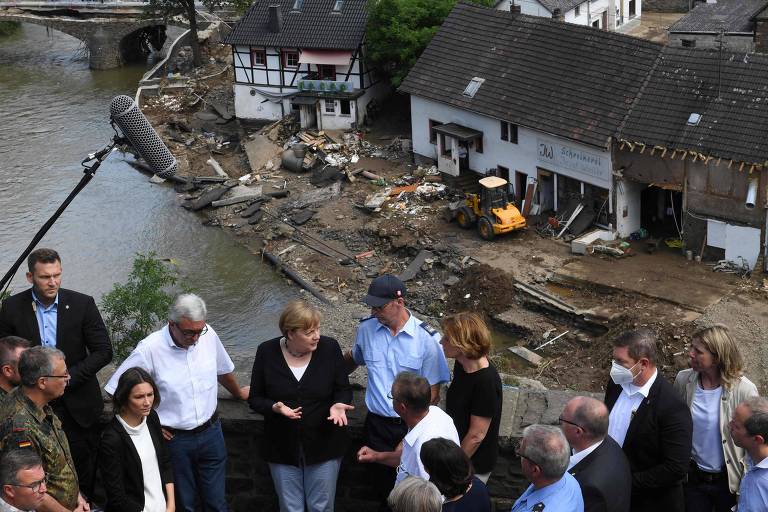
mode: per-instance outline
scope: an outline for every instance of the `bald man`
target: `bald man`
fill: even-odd
[[[629,464],[622,449],[611,437],[607,436],[609,420],[609,412],[604,403],[591,397],[578,396],[572,399],[567,403],[559,419],[560,426],[571,447],[571,454],[568,471],[578,482],[581,488],[585,506],[585,512],[629,512],[631,495],[632,477]]]

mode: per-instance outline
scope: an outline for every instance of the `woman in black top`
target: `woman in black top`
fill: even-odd
[[[491,346],[490,331],[480,315],[469,312],[461,312],[443,319],[442,325],[444,333],[441,341],[446,357],[456,359],[453,374],[453,379],[447,391],[446,402],[446,412],[453,418],[461,443],[461,447],[471,459],[479,480],[486,484],[495,464],[498,453],[498,435],[502,406],[502,385],[498,373],[487,357]]]
[[[420,456],[423,466],[430,476],[430,480],[438,489],[445,498],[442,508],[442,512],[491,512],[490,498],[485,485],[474,473],[472,463],[462,449],[452,441],[444,438],[433,438],[422,445]]]
[[[331,512],[334,508],[336,481],[341,460],[348,444],[346,411],[351,410],[352,394],[341,350],[336,340],[319,335],[320,312],[303,301],[291,301],[283,311],[279,323],[283,337],[266,341],[258,347],[253,366],[249,402],[251,408],[265,417],[264,458],[268,463],[279,499],[281,512],[304,512],[305,508],[311,512]]]
[[[160,396],[153,378],[142,368],[135,367],[127,370],[121,375],[113,397],[115,417],[103,431],[98,456],[99,467],[107,497],[105,512],[174,512],[175,504],[171,462],[161,430],[159,418],[154,409],[160,402]]]

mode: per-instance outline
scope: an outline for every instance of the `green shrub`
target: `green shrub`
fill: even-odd
[[[127,357],[139,341],[143,339],[165,322],[169,306],[174,298],[170,291],[177,282],[178,275],[174,263],[158,259],[154,253],[145,254],[138,253],[134,260],[132,270],[125,284],[116,283],[111,291],[104,296],[101,302],[101,309],[107,327],[111,336],[114,352],[114,361],[118,364]]]

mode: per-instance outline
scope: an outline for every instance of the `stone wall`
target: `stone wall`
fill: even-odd
[[[222,393],[219,409],[222,419],[229,457],[227,472],[227,491],[232,512],[250,512],[256,510],[264,512],[278,511],[277,502],[267,465],[261,457],[261,447],[263,439],[263,418],[259,415],[249,412],[246,405],[229,400]],[[496,510],[509,510],[513,502],[523,491],[528,484],[522,476],[519,459],[514,454],[514,447],[524,427],[534,423],[556,424],[559,415],[568,399],[578,394],[574,392],[521,390],[516,388],[505,388],[502,421],[500,432],[500,456],[489,482],[489,488]],[[372,491],[369,483],[367,466],[356,463],[355,454],[363,442],[363,421],[365,413],[362,390],[356,390],[355,395],[355,410],[350,416],[350,431],[353,442],[343,461],[337,487],[336,511],[345,512],[364,512],[377,510],[377,503],[371,500]]]

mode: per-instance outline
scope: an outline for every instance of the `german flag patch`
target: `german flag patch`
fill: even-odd
[[[26,441],[20,441],[18,444],[18,448],[27,448],[32,446],[32,443],[29,441],[24,440]]]

